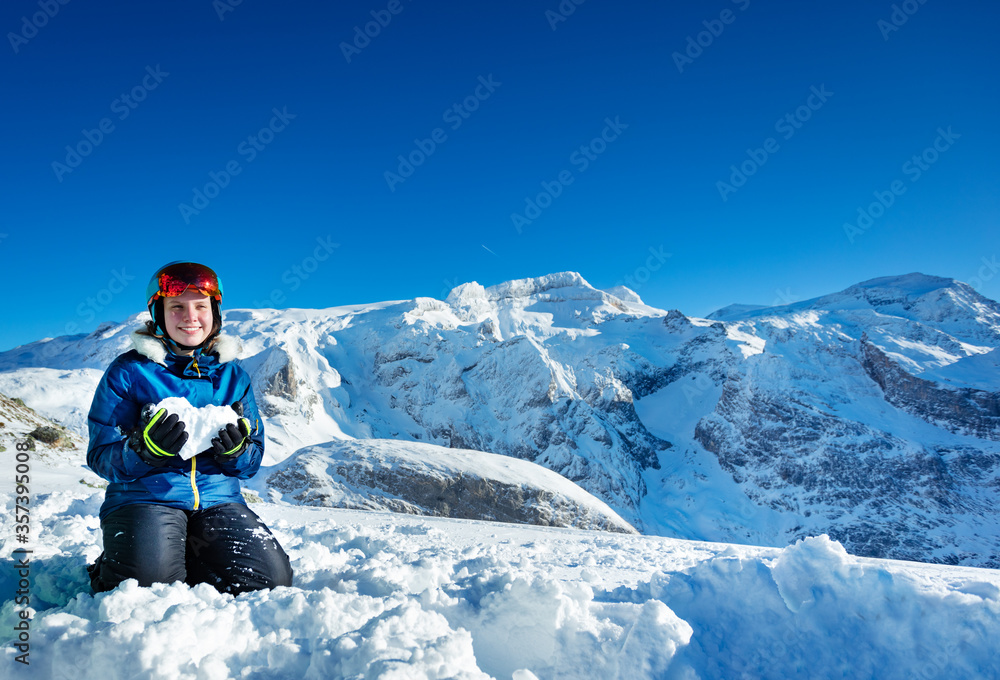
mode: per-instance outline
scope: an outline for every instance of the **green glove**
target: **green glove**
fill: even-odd
[[[236,424],[227,424],[225,428],[220,429],[217,437],[213,438],[211,452],[219,460],[233,460],[244,452],[250,443],[250,421],[246,418],[241,417]]]
[[[156,467],[162,467],[170,458],[176,458],[189,436],[185,429],[185,425],[176,414],[168,414],[164,408],[153,413],[153,404],[147,404],[143,409],[139,425],[134,429],[128,440],[129,447],[145,462]]]

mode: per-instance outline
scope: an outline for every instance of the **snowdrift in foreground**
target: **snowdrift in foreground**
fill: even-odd
[[[0,608],[0,640],[11,677],[79,680],[277,678],[641,679],[646,678],[997,678],[995,642],[1000,634],[1000,575],[999,571],[854,558],[826,537],[810,538],[784,549],[696,543],[664,538],[320,508],[255,505],[288,551],[296,574],[293,587],[236,596],[220,595],[208,586],[162,585],[142,589],[130,581],[108,594],[90,595],[83,566],[99,552],[98,508],[103,494],[82,487],[33,499],[32,598],[37,612],[31,624],[31,666],[16,664],[10,641],[17,611],[9,599]],[[10,512],[0,522],[3,559],[0,592],[11,598],[16,589]]]
[[[262,472],[251,484],[261,495],[294,504],[369,510],[386,510],[411,514],[636,533],[635,529],[614,512],[609,506],[562,476],[532,462],[473,450],[454,449],[422,443],[375,439],[330,442],[302,449],[277,465]]]

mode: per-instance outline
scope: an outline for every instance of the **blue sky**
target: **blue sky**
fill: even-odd
[[[701,316],[729,303],[781,304],[832,292],[869,278],[919,271],[968,281],[987,297],[1000,298],[998,130],[996,3],[939,0],[812,2],[748,0],[675,3],[601,0],[482,3],[421,0],[314,2],[8,0],[0,11],[5,40],[0,61],[5,111],[0,271],[8,293],[0,350],[45,337],[90,330],[142,310],[144,286],[154,268],[170,260],[191,258],[214,266],[224,279],[227,307],[319,307],[444,294],[456,284],[475,280],[484,285],[573,269],[599,289],[629,283],[648,304]]]

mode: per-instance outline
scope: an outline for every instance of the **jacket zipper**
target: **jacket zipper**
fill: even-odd
[[[193,510],[198,510],[199,508],[200,497],[195,478],[196,472],[196,457],[191,457],[191,486],[193,490],[194,498]]]
[[[196,481],[196,457],[191,457],[191,485],[194,497],[193,510],[198,510],[200,503],[200,496]],[[195,355],[192,362],[192,366],[197,374],[198,378],[202,378],[199,365],[198,367],[197,355]]]

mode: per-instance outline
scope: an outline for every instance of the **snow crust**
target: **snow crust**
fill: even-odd
[[[211,440],[229,423],[237,424],[238,416],[230,406],[207,405],[199,408],[192,405],[184,397],[167,397],[154,406],[154,413],[161,408],[167,410],[167,415],[176,414],[185,425],[185,431],[190,435],[178,454],[185,461],[212,447]]]

